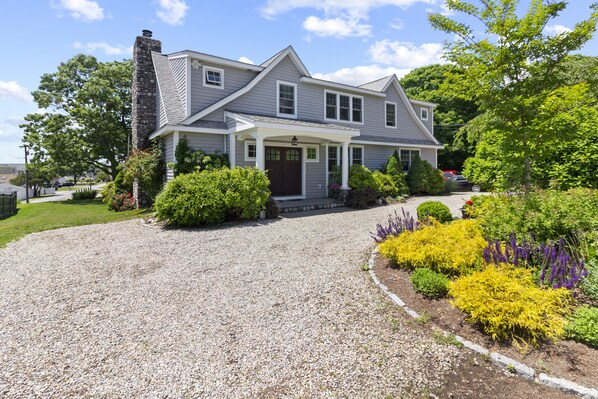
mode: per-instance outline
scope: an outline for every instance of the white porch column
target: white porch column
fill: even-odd
[[[173,134],[173,142],[172,155],[173,163],[176,163],[176,152],[177,144],[178,146],[180,140],[179,135],[179,131],[175,131]]]
[[[261,135],[257,134],[256,137],[256,162],[255,167],[260,170],[265,170],[265,156],[264,139]]]
[[[350,188],[348,184],[349,174],[349,142],[345,140],[342,144],[342,171],[341,190],[349,190]]]
[[[235,167],[236,165],[236,137],[234,133],[232,133],[228,136],[229,138],[229,159],[231,168]]]

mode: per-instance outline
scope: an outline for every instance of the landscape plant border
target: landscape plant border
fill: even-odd
[[[563,378],[554,377],[544,373],[538,373],[536,370],[529,366],[496,352],[491,351],[460,336],[455,335],[455,339],[465,347],[483,356],[489,357],[494,364],[519,376],[527,379],[536,383],[559,389],[565,392],[575,394],[585,398],[598,399],[598,387],[593,388],[589,388]],[[417,320],[420,316],[416,311],[412,309],[400,298],[385,285],[381,283],[374,270],[376,260],[379,255],[379,251],[377,247],[371,253],[368,262],[368,270],[373,281],[379,289],[410,316]],[[453,335],[448,332],[435,327],[436,330],[446,336]]]

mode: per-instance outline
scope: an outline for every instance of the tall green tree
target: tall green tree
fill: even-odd
[[[409,97],[414,99],[439,104],[434,113],[434,135],[446,148],[438,152],[438,165],[439,169],[461,170],[465,159],[474,155],[474,146],[467,141],[467,136],[457,134],[463,126],[479,114],[478,109],[474,101],[458,97],[450,90],[446,90],[444,83],[448,74],[458,74],[463,72],[458,66],[447,64],[443,65],[435,64],[415,69],[401,79],[401,84]]]
[[[590,7],[589,18],[576,24],[573,30],[553,36],[547,36],[544,31],[547,24],[566,8],[566,1],[531,0],[527,12],[520,18],[517,13],[518,0],[482,0],[480,6],[463,0],[446,0],[448,10],[458,12],[458,17],[469,17],[471,22],[458,21],[440,13],[429,13],[429,20],[433,27],[460,38],[446,46],[446,58],[463,69],[465,73],[449,75],[447,82],[459,97],[476,101],[487,121],[492,121],[491,128],[482,133],[481,141],[492,141],[496,150],[494,156],[498,162],[493,166],[513,171],[522,170],[517,176],[511,176],[512,184],[524,186],[528,191],[532,184],[532,171],[537,162],[541,162],[545,147],[554,141],[555,131],[545,130],[545,125],[538,124],[536,117],[547,100],[563,83],[556,71],[569,53],[582,47],[595,33],[598,14],[595,4]],[[545,118],[555,117],[559,110],[552,115],[544,115]]]
[[[131,103],[132,65],[131,61],[101,63],[91,55],[78,55],[65,62],[60,64],[56,72],[42,75],[38,90],[32,93],[39,107],[47,109],[48,113],[43,115],[31,114],[25,118],[26,122],[21,126],[25,131],[24,141],[40,152],[46,157],[54,159],[55,163],[68,169],[79,170],[81,162],[85,164],[87,169],[100,169],[114,178],[118,172],[118,166],[126,158],[131,127]]]

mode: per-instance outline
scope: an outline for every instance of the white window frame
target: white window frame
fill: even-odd
[[[277,80],[276,83],[276,113],[277,117],[289,118],[293,119],[297,119],[297,111],[298,95],[297,84],[295,83]],[[280,113],[280,85],[292,86],[294,89],[294,114],[290,114]]]
[[[224,88],[224,71],[223,69],[205,65],[203,65],[202,74],[202,81],[203,87],[207,87],[217,89],[223,90]],[[207,72],[209,71],[216,72],[220,73],[221,81],[220,85],[216,85],[210,84],[207,83]]]
[[[405,150],[406,151],[411,151],[409,152],[417,151],[421,159],[421,150],[420,148],[416,148],[400,147],[398,151],[399,153],[399,158],[401,158],[401,151]],[[411,165],[411,159],[409,161],[409,166],[407,170],[407,171],[410,169]],[[403,159],[400,159],[401,163],[401,168],[403,167],[402,160]],[[411,157],[411,155],[409,156]]]
[[[364,145],[350,145],[349,148],[349,166],[350,168],[353,164],[353,159],[354,161],[353,154],[354,156],[353,151],[356,147],[361,149],[361,161],[360,165],[364,166],[365,156]]]
[[[256,142],[254,141],[245,141],[244,144],[244,161],[247,162],[252,162],[256,161],[256,157],[249,157],[249,146],[251,145],[256,146]],[[256,155],[257,153],[257,147],[256,149]],[[233,139],[235,138],[230,138]]]
[[[429,110],[427,107],[421,107],[420,110],[420,118],[425,121],[427,121],[428,120]],[[425,113],[425,118],[424,115],[424,111]]]
[[[319,146],[315,145],[306,145],[305,147],[304,145],[305,151],[305,158],[306,162],[311,163],[318,163],[319,161],[319,154],[320,150]],[[316,158],[314,159],[309,159],[307,155],[308,151],[308,149],[315,149],[316,153]]]
[[[365,101],[363,96],[354,95],[346,93],[329,90],[324,90],[324,101],[323,105],[324,115],[324,120],[328,121],[332,121],[344,123],[349,123],[353,124],[364,125],[365,115]],[[334,94],[336,97],[336,118],[332,119],[327,117],[326,112],[326,98],[327,94]],[[349,97],[349,120],[340,120],[340,97],[341,95]],[[361,121],[357,122],[353,121],[353,98],[357,98],[361,99]]]
[[[397,115],[397,111],[398,107],[396,102],[385,101],[384,106],[384,116],[385,122],[384,124],[386,128],[398,129],[397,128],[397,124],[398,120]],[[389,104],[394,105],[394,126],[388,126],[387,123],[388,122],[387,117],[387,105]]]

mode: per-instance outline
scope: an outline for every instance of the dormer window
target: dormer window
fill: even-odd
[[[339,121],[363,124],[363,97],[329,91],[325,90],[325,107],[324,111],[325,119]]]
[[[223,89],[224,79],[224,73],[223,69],[206,66],[204,66],[203,71],[204,78],[203,83],[203,87],[209,87]]]
[[[420,116],[422,120],[427,121],[428,119],[428,109],[426,108],[420,108]]]

